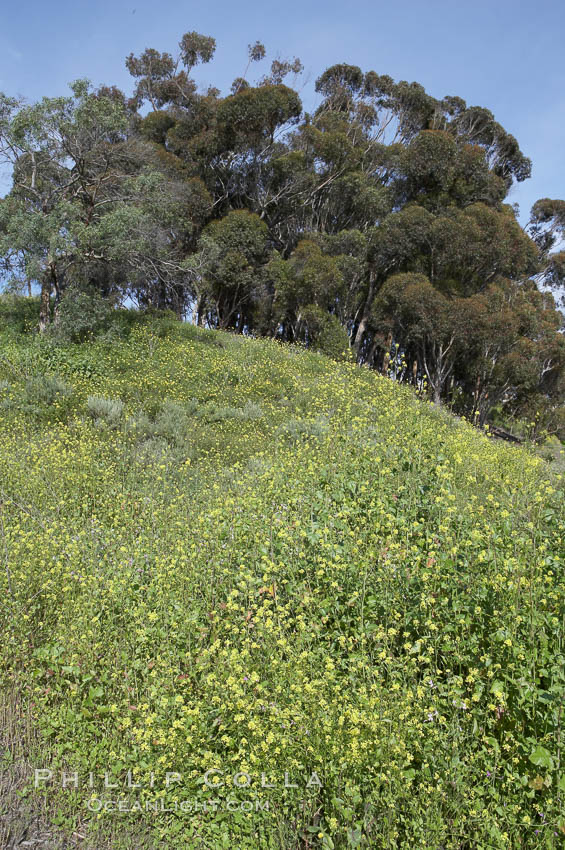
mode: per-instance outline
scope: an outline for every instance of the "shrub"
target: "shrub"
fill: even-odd
[[[178,335],[179,329],[181,325],[180,320],[170,311],[164,311],[159,314],[159,319],[153,323],[154,332],[157,337],[161,339],[170,338],[176,338]]]
[[[241,410],[240,420],[245,421],[249,420],[250,421],[261,419],[263,416],[263,411],[261,407],[258,403],[252,401],[248,401]]]
[[[108,329],[111,321],[113,312],[111,306],[98,292],[83,290],[76,287],[70,287],[65,293],[59,306],[57,319],[49,329],[49,333],[60,342],[81,342]]]
[[[336,316],[329,314],[316,305],[312,304],[302,308],[302,320],[307,330],[307,341],[310,348],[338,361],[345,360],[351,360],[352,356],[349,345],[349,335]]]
[[[4,294],[0,296],[0,328],[4,331],[9,331],[16,334],[22,334],[37,328],[39,319],[39,300],[36,296],[31,298],[12,294]]]
[[[220,406],[213,402],[208,402],[202,406],[199,412],[199,416],[208,422],[212,423],[236,417],[235,408],[227,406]]]
[[[272,468],[272,464],[268,460],[263,457],[251,456],[248,461],[247,466],[248,470],[252,473],[259,476],[259,475],[266,474]]]
[[[24,397],[27,404],[32,406],[37,405],[47,406],[52,405],[55,401],[70,395],[72,391],[70,387],[63,381],[55,376],[36,376],[29,379],[25,385]]]
[[[150,466],[160,464],[169,457],[170,447],[165,439],[152,437],[141,442],[136,451],[136,460],[143,465]]]
[[[143,412],[140,412],[129,418],[126,423],[126,428],[140,439],[149,436],[153,430],[153,422],[147,414]]]
[[[221,334],[215,331],[207,329],[204,329],[199,331],[198,342],[213,347],[226,348],[224,341],[225,334]]]
[[[350,361],[353,359],[351,350],[349,346],[349,338],[346,330],[335,316],[331,315],[327,315],[318,337],[314,345],[314,349],[337,361]]]
[[[329,424],[323,417],[313,421],[299,420],[292,418],[277,429],[277,435],[288,439],[294,441],[309,437],[321,438],[328,430]]]
[[[190,427],[190,417],[198,410],[198,402],[193,399],[184,404],[167,399],[161,406],[155,405],[131,418],[127,422],[128,429],[136,433],[139,439],[161,438],[177,446],[185,444]]]
[[[155,420],[153,427],[153,433],[157,436],[162,437],[171,442],[178,445],[185,442],[189,426],[189,418],[191,414],[195,409],[194,403],[186,406],[171,400],[165,400]]]
[[[104,424],[115,429],[119,424],[124,410],[124,403],[118,399],[109,399],[90,395],[87,400],[87,410],[91,417],[95,420],[95,425]]]
[[[199,412],[200,416],[210,423],[233,419],[239,421],[251,421],[259,419],[264,415],[261,406],[255,402],[247,401],[243,408],[228,406],[221,406],[214,403],[210,402],[202,406]]]

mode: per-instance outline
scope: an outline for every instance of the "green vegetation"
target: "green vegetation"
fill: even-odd
[[[0,92],[0,165],[12,171],[12,188],[0,202],[0,263],[4,279],[15,292],[41,292],[38,328],[62,340],[79,341],[109,332],[117,305],[166,310],[203,326],[300,344],[338,359],[350,359],[412,385],[482,427],[495,411],[504,422],[535,422],[531,437],[565,436],[565,342],[561,303],[565,282],[565,200],[538,199],[524,228],[510,202],[513,185],[530,177],[531,163],[513,137],[484,106],[469,106],[460,96],[433,97],[420,85],[340,62],[325,70],[315,82],[317,108],[310,112],[292,85],[303,90],[301,60],[277,58],[265,68],[266,48],[259,42],[249,46],[247,69],[224,94],[212,86],[200,92],[192,75],[196,66],[214,59],[215,39],[190,31],[182,36],[175,55],[150,48],[125,60],[134,85],[130,96],[113,86],[93,87],[86,79],[75,80],[67,97],[45,98],[32,105]],[[257,66],[267,71],[253,81],[247,78]]]
[[[406,388],[353,363],[273,341],[202,329],[170,319],[118,312],[94,340],[65,344],[58,336],[21,334],[27,320],[3,322],[0,355],[0,608],[5,777],[12,776],[18,793],[4,794],[4,846],[19,826],[13,812],[38,813],[64,847],[81,837],[81,846],[99,850],[127,848],[380,848],[472,850],[560,847],[565,834],[563,720],[564,693],[564,483],[548,463],[523,448],[497,442]],[[142,812],[96,812],[99,799],[136,801]],[[53,769],[53,781],[33,789],[33,767]],[[60,788],[62,771],[79,771],[79,788]],[[227,800],[251,802],[252,811],[225,808]],[[250,788],[234,787],[237,772],[251,775]],[[165,784],[166,771],[182,774],[182,784]],[[104,771],[119,789],[104,789]]]
[[[214,57],[215,39],[192,32],[182,35],[176,55],[149,49],[126,60],[134,92],[73,81],[70,95],[29,104],[0,92],[0,164],[12,173],[11,189],[0,201],[0,602],[2,715],[1,847],[27,846],[47,829],[53,850],[80,844],[93,850],[171,848],[479,850],[558,848],[565,837],[563,725],[565,682],[564,532],[565,340],[560,302],[565,282],[565,201],[547,198],[537,201],[524,228],[508,200],[514,183],[529,178],[532,164],[489,110],[453,96],[435,99],[421,86],[343,63],[329,67],[316,79],[317,109],[309,114],[294,88],[303,69],[300,59],[278,59],[252,84],[246,75],[267,57],[262,43],[250,44],[247,69],[225,94],[212,87],[200,92],[190,74]],[[487,437],[490,432],[527,445],[505,445]]]

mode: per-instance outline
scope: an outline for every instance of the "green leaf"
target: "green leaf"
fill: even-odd
[[[539,745],[532,751],[529,757],[530,762],[536,766],[543,767],[550,770],[553,766],[553,760],[549,751],[545,748]]]
[[[540,702],[547,703],[554,701],[558,698],[551,693],[546,691],[538,691],[537,697]]]

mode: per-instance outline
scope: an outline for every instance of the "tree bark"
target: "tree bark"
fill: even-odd
[[[370,368],[374,368],[375,357],[378,347],[378,340],[375,338],[371,346],[367,360],[367,366]]]
[[[40,333],[44,333],[51,321],[51,316],[50,301],[51,293],[54,287],[56,294],[56,310],[57,310],[61,295],[61,291],[57,275],[55,264],[51,256],[48,256],[46,272],[41,285],[40,311],[39,328]]]
[[[50,313],[50,301],[52,282],[49,277],[45,277],[41,286],[40,307],[39,328],[39,332],[42,333],[46,330],[50,323],[51,316]]]
[[[370,315],[370,311],[372,304],[374,292],[374,276],[371,274],[369,282],[369,286],[363,310],[355,336],[353,344],[354,349],[358,358],[361,345],[368,323]]]
[[[200,295],[197,300],[195,318],[195,322],[198,327],[202,327],[203,323],[205,303],[205,299],[204,295]]]
[[[58,325],[60,316],[59,317],[60,305],[62,296],[62,292],[57,277],[53,271],[53,284],[55,291],[55,300],[53,314],[53,325]]]

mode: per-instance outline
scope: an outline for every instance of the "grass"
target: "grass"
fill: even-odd
[[[133,326],[126,341],[64,346],[14,333],[6,334],[0,355],[0,619],[4,646],[0,668],[11,732],[4,743],[6,846],[14,846],[25,819],[50,836],[51,847],[298,848],[559,848],[565,833],[562,710],[565,693],[563,578],[563,480],[546,461],[523,449],[497,443],[372,372],[296,349],[156,320]],[[33,768],[51,768],[54,779],[35,790]],[[61,772],[78,772],[79,788],[61,788]],[[118,799],[128,811],[104,811],[102,802]]]

